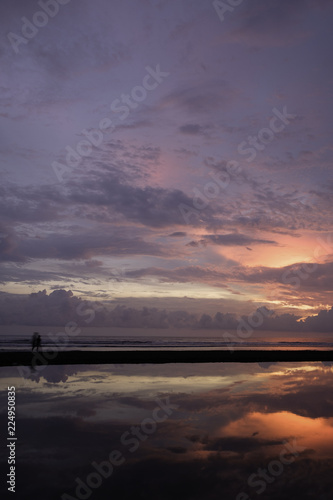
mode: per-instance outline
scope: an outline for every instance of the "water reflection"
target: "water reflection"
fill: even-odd
[[[331,364],[313,363],[266,364],[249,364],[164,365],[48,366],[37,374],[26,371],[19,373],[17,368],[1,369],[2,404],[5,400],[7,386],[15,385],[17,394],[18,459],[17,484],[17,498],[28,499],[118,498],[167,499],[229,499],[246,500],[255,498],[268,499],[331,499],[333,492],[331,474],[333,463],[333,400],[332,396],[333,368]],[[6,428],[6,414],[1,413],[2,428]],[[37,476],[38,480],[32,482],[29,478]]]

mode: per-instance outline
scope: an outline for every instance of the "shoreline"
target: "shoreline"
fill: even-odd
[[[239,350],[234,352],[218,350],[206,351],[193,351],[177,350],[171,351],[162,350],[158,351],[61,351],[53,353],[54,359],[48,359],[50,352],[44,352],[35,353],[20,351],[0,352],[0,366],[4,367],[7,366],[52,365],[101,364],[154,364],[177,363],[204,363],[233,362],[247,363],[266,362],[333,362],[333,350],[324,351],[314,350]]]

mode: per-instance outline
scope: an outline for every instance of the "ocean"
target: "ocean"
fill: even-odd
[[[31,336],[34,331],[38,331],[42,338],[42,348],[52,350],[56,344],[60,350],[89,350],[93,351],[106,350],[226,350],[235,349],[268,350],[275,349],[302,350],[306,349],[317,350],[333,350],[333,333],[313,333],[302,334],[290,332],[255,332],[247,339],[240,338],[236,332],[201,330],[192,331],[188,330],[168,331],[170,330],[124,329],[90,328],[82,328],[80,334],[76,336],[69,336],[64,334],[64,330],[58,327],[26,327],[12,326],[2,328],[0,332],[0,351],[26,351],[31,350]]]

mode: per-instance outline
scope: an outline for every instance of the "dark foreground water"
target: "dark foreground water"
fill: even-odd
[[[307,499],[328,500],[333,498],[333,368],[331,364],[313,363],[230,364],[162,365],[44,366],[35,372],[21,371],[15,367],[0,369],[1,405],[0,425],[1,433],[1,498],[22,500],[125,499],[168,500],[172,499],[191,500]],[[9,471],[8,457],[10,453],[7,437],[7,387],[15,387],[16,399],[15,471],[16,493],[7,492],[6,475]]]

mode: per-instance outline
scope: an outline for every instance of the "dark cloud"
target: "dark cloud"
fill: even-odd
[[[20,255],[17,249],[17,241],[18,239],[14,231],[10,228],[1,225],[0,230],[0,261],[6,262],[7,261],[21,262],[24,261],[24,256]]]
[[[185,193],[177,189],[169,189],[147,186],[142,188],[120,183],[117,177],[110,175],[103,178],[93,176],[84,180],[78,185],[72,187],[70,195],[71,200],[76,203],[86,205],[105,206],[122,215],[128,220],[152,227],[164,227],[174,225],[183,225],[184,223],[179,207],[180,203],[192,207],[192,200]]]
[[[315,316],[310,316],[304,320],[300,321],[300,317],[292,314],[277,314],[265,308],[259,308],[250,315],[240,317],[235,314],[218,312],[214,315],[190,313],[184,310],[167,310],[154,307],[144,307],[140,309],[121,305],[113,306],[102,301],[88,301],[74,295],[72,291],[62,289],[58,289],[48,294],[45,290],[27,295],[15,295],[4,293],[0,295],[0,324],[5,325],[15,324],[22,325],[46,325],[63,326],[70,321],[74,321],[80,325],[86,326],[89,317],[89,325],[94,326],[124,327],[133,328],[183,328],[225,330],[231,330],[235,331],[241,328],[241,332],[258,330],[263,331],[289,331],[300,332],[311,331],[324,332],[331,331],[333,307],[328,311],[322,310]],[[258,315],[261,319],[261,323],[254,328],[250,326],[252,319],[257,322]]]
[[[169,235],[171,237],[184,237],[188,234],[185,232],[178,231],[176,232],[175,232]]]
[[[295,292],[299,291],[323,291],[332,292],[333,266],[333,262],[320,263],[314,262],[300,262],[291,265],[278,268],[260,267],[254,267],[250,269],[242,268],[235,269],[235,274],[238,278],[250,283],[273,283],[282,285],[284,288]]]
[[[229,33],[229,39],[235,42],[241,42],[249,45],[259,47],[280,46],[289,45],[299,42],[308,37],[310,33],[304,29],[300,29],[300,22],[308,8],[308,3],[301,0],[294,0],[290,1],[284,0],[269,0],[264,3],[255,2],[247,5],[245,9],[239,13],[241,21],[239,27]]]
[[[138,269],[133,271],[129,271],[125,274],[129,277],[155,276],[166,282],[195,282],[197,281],[211,283],[216,283],[217,286],[225,287],[226,286],[223,282],[227,276],[226,273],[211,269],[198,266],[189,266],[187,267],[180,267],[172,269],[167,269],[151,267],[143,269]]]
[[[258,244],[262,244],[277,245],[277,242],[271,240],[257,239],[243,234],[237,233],[231,233],[229,234],[220,235],[214,234],[208,235],[204,235],[202,239],[197,242],[203,244],[203,245],[211,243],[211,244],[225,246],[244,246]],[[194,242],[190,242],[189,245],[196,246],[198,245],[193,245]]]
[[[25,296],[5,295],[0,297],[1,303],[1,324],[49,325],[60,326],[64,327],[67,322],[73,320],[80,324],[88,324],[83,320],[82,313],[85,313],[85,320],[89,315],[89,309],[92,315],[94,310],[99,305],[85,301],[73,295],[72,291],[60,290],[56,290],[48,295],[45,290]]]
[[[32,239],[26,239],[22,241],[19,247],[21,254],[28,258],[45,258],[70,260],[75,259],[85,259],[90,258],[95,255],[128,255],[133,254],[140,255],[164,255],[163,248],[156,243],[147,243],[139,237],[133,238],[128,238],[117,235],[104,233],[95,231],[96,232],[77,233],[74,238],[70,235],[55,234],[45,238],[36,240]]]
[[[61,204],[63,201],[63,197],[60,191],[49,186],[37,187],[30,186],[22,187],[11,185],[2,185],[0,188],[1,199],[0,204],[0,211],[2,220],[16,223],[17,222],[31,223],[36,222],[44,222],[59,219],[59,214],[61,211]]]
[[[0,260],[6,261],[21,262],[27,261],[33,259],[57,259],[66,260],[89,259],[94,256],[99,255],[157,255],[161,256],[165,254],[163,246],[153,242],[149,243],[138,236],[131,238],[117,234],[109,233],[101,228],[95,231],[73,230],[71,234],[65,234],[58,232],[48,235],[20,238],[16,235],[5,233],[0,240]]]
[[[317,315],[306,318],[304,322],[306,329],[310,331],[321,331],[332,332],[333,318],[333,306],[330,310],[326,310],[320,311]]]
[[[40,285],[45,282],[56,281],[63,284],[62,286],[67,286],[70,281],[76,279],[76,276],[71,272],[65,272],[63,269],[58,272],[46,270],[29,269],[19,266],[16,265],[12,266],[1,266],[1,277],[0,282],[4,284],[5,283],[24,283],[28,285]],[[57,285],[57,288],[61,288],[61,285]],[[11,262],[14,259],[11,257]]]
[[[203,82],[201,86],[189,86],[176,89],[163,98],[160,104],[162,108],[171,107],[169,108],[181,109],[192,115],[203,115],[216,110],[217,109],[224,110],[230,106],[231,102],[235,100],[238,95],[238,91],[225,80],[216,81]],[[188,132],[188,125],[186,126],[185,133]],[[190,123],[190,128],[193,127]],[[197,125],[193,124],[195,128]]]
[[[186,124],[181,126],[180,125],[179,130],[180,132],[186,135],[204,135],[206,134],[205,129],[206,128],[202,126],[197,124]]]

